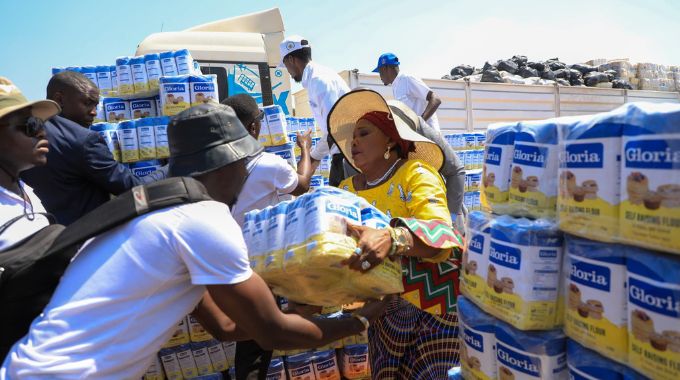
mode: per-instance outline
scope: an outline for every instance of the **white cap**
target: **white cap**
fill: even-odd
[[[292,35],[282,41],[279,46],[280,48],[280,61],[278,67],[284,67],[283,58],[290,53],[301,49],[305,47],[312,47],[309,43],[304,37],[297,35]]]

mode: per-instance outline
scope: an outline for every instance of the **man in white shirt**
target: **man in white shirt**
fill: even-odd
[[[301,149],[300,160],[297,166],[297,171],[284,159],[272,153],[262,152],[248,159],[247,168],[248,176],[238,200],[232,209],[232,214],[237,223],[242,226],[244,214],[252,210],[265,208],[277,204],[281,201],[291,199],[290,195],[301,195],[309,190],[311,176],[313,175],[310,157],[311,141],[311,130],[304,134],[297,133],[297,144]],[[225,99],[222,103],[233,108],[237,116],[250,135],[258,140],[263,114],[255,101],[249,94],[238,94]]]
[[[342,163],[343,156],[336,147],[330,148],[333,142],[329,139],[327,125],[327,117],[335,103],[340,97],[350,91],[349,87],[335,71],[312,61],[311,46],[307,40],[300,36],[295,35],[287,38],[280,44],[281,61],[279,67],[285,66],[292,78],[307,90],[309,102],[316,122],[322,132],[321,140],[311,152],[312,169],[316,170],[320,161],[330,153],[332,158],[329,182],[331,186],[336,186],[344,179]]]
[[[379,73],[381,80],[386,86],[392,84],[393,97],[405,104],[426,120],[428,124],[436,130],[440,132],[440,128],[436,112],[441,103],[441,99],[420,79],[410,75],[400,72],[399,67],[400,63],[396,55],[390,53],[386,53],[379,56],[377,67],[372,71]]]
[[[29,102],[15,85],[6,78],[0,77],[0,251],[6,250],[32,235],[49,224],[48,219],[38,213],[46,213],[44,207],[31,188],[19,180],[19,173],[33,167],[43,165],[47,162],[48,144],[44,127],[44,122],[60,112],[60,108],[55,102],[48,100]],[[0,352],[5,352],[1,346]]]
[[[169,171],[172,176],[191,176],[201,182],[214,200],[170,207],[146,214],[94,238],[84,245],[67,269],[44,312],[33,321],[29,333],[13,346],[0,369],[0,380],[43,378],[76,379],[133,379],[141,377],[162,345],[171,337],[178,321],[197,306],[203,318],[213,316],[221,336],[231,339],[254,338],[262,347],[287,349],[316,347],[362,331],[384,310],[386,302],[370,302],[352,318],[332,321],[305,318],[281,313],[264,281],[250,269],[245,243],[240,229],[230,214],[229,205],[234,205],[246,177],[245,159],[262,150],[258,142],[247,133],[231,108],[223,105],[203,104],[184,111],[174,117],[168,128],[170,150]]]

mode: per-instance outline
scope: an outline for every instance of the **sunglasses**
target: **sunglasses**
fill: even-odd
[[[259,120],[261,122],[264,118],[264,113],[261,109],[258,114],[255,118],[251,119],[253,120],[247,124],[246,127],[254,122],[254,121]]]
[[[6,121],[6,125],[12,127],[18,127],[24,133],[29,137],[35,137],[44,130],[44,122],[42,119],[32,116],[25,119],[17,117],[10,116],[10,119]]]

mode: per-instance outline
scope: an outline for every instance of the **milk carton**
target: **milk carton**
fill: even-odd
[[[489,249],[489,264],[487,270],[487,289],[485,301],[489,312],[498,318],[512,324],[516,328],[524,330],[533,329],[547,329],[556,327],[558,322],[556,312],[558,308],[560,276],[563,248],[563,237],[553,222],[541,219],[533,221],[522,218],[516,219],[509,216],[502,216],[492,220],[490,229],[491,239]]]
[[[117,94],[119,89],[119,86],[117,76],[117,69],[115,65],[110,65],[109,68],[111,80],[111,89],[110,94]]]
[[[156,158],[165,158],[169,157],[169,148],[167,134],[167,127],[171,118],[165,116],[153,118],[152,119],[154,123],[154,131],[156,151]]]
[[[489,264],[490,226],[492,218],[490,214],[485,213],[478,211],[468,213],[467,248],[463,253],[463,265],[462,284],[461,289],[468,298],[482,307],[484,306],[487,289],[487,271]]]
[[[140,93],[145,92],[149,90],[149,86],[148,79],[145,62],[143,55],[138,57],[134,57],[130,59],[130,65],[132,74],[134,93]]]
[[[139,151],[139,145],[137,131],[135,122],[131,120],[125,121],[118,124],[118,132],[121,150],[121,162],[128,163],[138,161],[140,160]]]
[[[189,77],[190,85],[190,89],[191,105],[193,106],[205,103],[211,103],[218,104],[219,102],[217,80],[217,76],[213,73],[208,75],[193,75]]]
[[[310,380],[315,377],[312,361],[313,357],[311,352],[305,352],[299,354],[288,356],[286,360],[288,369],[288,378],[291,380]]]
[[[580,236],[601,241],[613,242],[618,236],[619,201],[620,186],[619,182],[622,125],[620,112],[616,111],[599,115],[557,119],[559,123],[560,147],[558,176],[559,180],[558,201],[558,213],[561,229]]]
[[[629,247],[627,254],[628,312],[628,365],[653,379],[668,380],[680,378],[680,308],[680,257]]]
[[[625,366],[604,357],[596,352],[592,351],[572,340],[568,338],[567,345],[567,357],[569,376],[570,379],[579,380],[593,380],[602,379],[623,380],[624,376]]]
[[[154,98],[142,98],[140,99],[133,99],[129,101],[132,117],[134,119],[153,117],[157,116],[156,105]]]
[[[130,105],[128,101],[118,98],[104,98],[103,102],[106,121],[111,122],[118,122],[131,119]]]
[[[173,53],[174,52],[169,51],[165,52],[162,52],[159,54],[161,63],[162,75],[165,76],[175,76],[179,75],[178,72],[177,67]]]
[[[464,297],[458,297],[457,302],[460,325],[460,354],[463,376],[468,379],[481,380],[489,380],[496,379],[496,341],[495,334],[496,322],[493,317],[485,313]]]
[[[294,156],[293,144],[287,142],[287,144],[276,146],[269,146],[265,147],[265,151],[271,153],[275,154],[280,157],[287,161],[293,168],[296,168],[296,164]]]
[[[515,136],[512,167],[510,180],[509,201],[513,214],[538,218],[543,217],[555,217],[555,212],[558,184],[556,177],[558,162],[557,129],[558,122],[555,118],[542,121],[520,122],[518,131]]]
[[[465,148],[471,150],[476,148],[477,146],[477,139],[476,134],[472,133],[464,133],[463,136],[465,143]]]
[[[270,106],[263,107],[264,115],[271,139],[271,145],[280,145],[288,143],[288,132],[285,115],[281,107],[277,105]]]
[[[286,380],[286,372],[283,359],[279,357],[276,357],[271,359],[267,373],[266,380]]]
[[[97,79],[96,68],[95,66],[83,66],[81,69],[81,73],[89,79],[96,87],[98,84]]]
[[[340,372],[335,352],[335,350],[326,350],[324,351],[316,352],[313,359],[314,372],[317,379],[336,380],[340,380],[341,378]]]
[[[160,82],[160,94],[162,109],[163,116],[173,116],[190,107],[190,93],[189,76],[183,75],[185,76],[161,77]]]
[[[96,70],[96,82],[99,89],[101,95],[108,95],[111,90],[113,89],[112,84],[111,78],[111,74],[109,66],[97,66],[95,72]]]
[[[621,240],[627,243],[678,254],[680,250],[680,128],[680,106],[672,104],[633,103],[624,106],[619,111],[625,115],[624,120],[622,148],[620,224]]]
[[[341,361],[340,359],[341,372],[344,377],[349,380],[360,379],[370,377],[371,372],[368,354],[368,346],[364,344],[357,345],[345,346],[341,352]]]
[[[496,339],[497,371],[499,380],[522,379],[543,379],[568,380],[566,348],[566,339],[561,330],[555,330],[535,332],[528,332],[516,330],[509,325],[499,321],[496,327]]]
[[[147,118],[145,119],[137,119],[135,122],[137,133],[139,149],[139,154],[140,160],[148,160],[156,158],[156,150],[154,130],[155,128],[153,118]]]
[[[144,62],[146,69],[148,80],[150,90],[154,90],[159,88],[159,78],[163,75],[160,60],[160,54],[154,53],[144,55]]]
[[[119,143],[117,130],[118,128],[117,124],[113,123],[96,123],[91,125],[90,129],[100,134],[106,143],[113,156],[116,161],[121,161],[121,156],[120,143]]]
[[[146,176],[160,169],[162,164],[157,160],[149,160],[147,161],[141,161],[135,162],[130,164],[130,169],[134,175],[141,178]]]
[[[226,356],[221,342],[213,339],[207,342],[208,355],[209,355],[211,363],[215,371],[221,372],[228,370],[228,365]]]
[[[275,251],[284,250],[286,242],[285,226],[288,202],[282,202],[272,207],[269,213],[269,223],[267,232],[268,242],[268,247],[270,251]]]
[[[192,56],[187,49],[181,49],[173,53],[177,67],[177,71],[178,75],[188,75],[193,74],[193,69],[194,65]]]
[[[259,141],[261,145],[265,147],[272,146],[272,140],[269,128],[266,121],[266,117],[262,119],[260,133],[258,137],[258,141]],[[263,110],[260,111],[264,112]]]
[[[134,94],[134,85],[132,71],[130,64],[130,57],[120,57],[116,59],[116,67],[118,86],[118,95],[130,95]]]
[[[227,357],[227,363],[229,367],[233,367],[235,363],[236,347],[236,342],[222,342],[223,348],[225,352],[225,356]]]
[[[143,376],[143,380],[165,380],[165,375],[162,364],[158,356],[154,355],[153,360],[151,364],[147,369]]]
[[[174,348],[165,348],[160,350],[159,355],[165,374],[168,380],[183,380],[184,378],[176,353]]]
[[[566,244],[566,253],[563,270],[567,272],[565,311],[565,332],[569,337],[590,348],[616,361],[625,363],[627,358],[627,349],[626,274],[625,252],[623,246],[596,242],[578,238],[567,235]]]
[[[186,345],[181,345],[175,348],[175,352],[181,369],[182,375],[186,378],[190,378],[198,376],[198,370],[195,361],[193,357],[191,346],[190,344],[184,344]]]

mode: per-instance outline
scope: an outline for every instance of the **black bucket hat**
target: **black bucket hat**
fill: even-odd
[[[237,161],[259,153],[263,150],[262,146],[251,136],[240,122],[232,108],[225,105],[208,103],[200,105],[181,112],[172,119],[168,126],[168,135],[170,155],[169,162],[169,175],[174,176],[197,176],[220,168]]]

